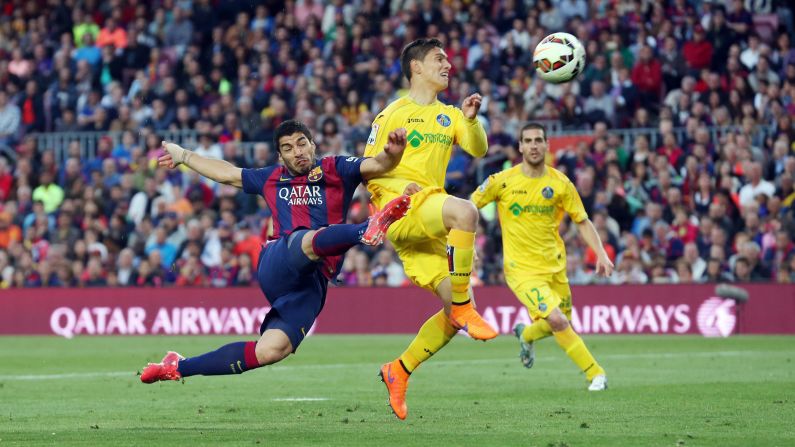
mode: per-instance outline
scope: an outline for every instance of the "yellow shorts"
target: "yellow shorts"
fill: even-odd
[[[427,188],[411,196],[411,208],[405,217],[391,226],[387,232],[387,236],[394,246],[403,264],[404,270],[409,279],[415,284],[434,293],[437,287],[449,274],[449,270],[446,251],[448,232],[444,224],[442,210],[443,204],[450,196],[441,188]]]
[[[571,292],[565,269],[557,273],[541,275],[512,275],[506,278],[506,282],[517,297],[527,308],[531,319],[546,318],[558,306],[570,321],[571,318],[572,301]]]

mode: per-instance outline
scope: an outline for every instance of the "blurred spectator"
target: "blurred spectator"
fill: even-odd
[[[792,6],[777,2],[778,29],[753,29],[755,15],[773,13],[771,5],[733,0],[727,5],[680,1],[636,7],[579,0],[542,1],[528,11],[523,2],[436,5],[433,1],[399,9],[378,2],[300,1],[280,11],[258,0],[239,3],[199,1],[173,4],[142,1],[129,8],[84,1],[42,30],[44,10],[27,10],[12,1],[1,14],[20,19],[2,33],[7,62],[0,69],[0,217],[0,241],[0,286],[249,285],[255,275],[260,244],[270,230],[270,213],[260,199],[204,180],[183,170],[156,171],[161,141],[166,134],[208,156],[256,168],[279,161],[270,143],[274,128],[287,117],[305,120],[317,137],[318,154],[361,154],[375,113],[406,91],[398,60],[401,48],[413,38],[430,34],[443,40],[451,62],[450,87],[440,99],[453,104],[476,90],[485,96],[479,117],[487,124],[490,149],[486,161],[472,160],[457,149],[448,166],[447,191],[465,198],[484,177],[519,161],[514,134],[529,119],[546,122],[553,153],[548,161],[565,171],[580,191],[584,205],[615,254],[617,283],[654,282],[730,281],[734,270],[742,280],[792,281],[795,272],[792,252],[795,148],[795,51],[791,46]],[[578,35],[589,54],[583,75],[568,84],[545,84],[530,67],[533,45],[554,30]],[[347,285],[401,285],[403,276],[389,246],[374,251],[351,250],[342,277]],[[502,283],[498,221],[485,209],[473,282]],[[595,282],[582,265],[590,260],[581,241],[567,237],[571,283]],[[367,195],[360,195],[349,217],[352,221],[367,218]],[[51,132],[93,132],[87,137],[40,135]],[[559,131],[573,131],[559,140]]]

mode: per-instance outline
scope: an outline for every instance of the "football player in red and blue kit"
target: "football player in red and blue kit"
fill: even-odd
[[[335,156],[316,159],[313,137],[307,126],[296,120],[287,120],[277,127],[274,137],[281,164],[258,169],[241,169],[223,160],[206,158],[172,143],[163,143],[164,155],[159,158],[159,165],[173,169],[182,164],[204,176],[217,182],[241,188],[247,193],[263,195],[273,215],[274,233],[261,252],[257,269],[258,281],[271,307],[260,327],[260,340],[231,343],[199,356],[185,358],[175,352],[168,352],[161,362],[147,364],[141,375],[142,382],[151,383],[162,380],[175,380],[194,375],[216,375],[237,374],[280,361],[296,350],[323,307],[329,280],[337,276],[345,251],[357,244],[376,245],[381,243],[389,226],[406,214],[410,204],[409,196],[397,197],[363,224],[344,224],[354,191],[361,182],[380,176],[396,167],[401,160],[406,144],[406,129],[397,129],[391,133],[382,153],[370,158]]]

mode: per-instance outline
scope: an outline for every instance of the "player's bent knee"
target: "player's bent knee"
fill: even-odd
[[[476,228],[479,215],[478,210],[472,202],[454,197],[449,197],[445,202],[443,208],[443,218],[446,226],[451,229],[457,229],[474,232]]]
[[[289,340],[281,340],[277,341],[269,340],[266,343],[261,340],[257,344],[255,350],[258,363],[262,366],[279,362],[288,356],[292,351],[292,347]]]
[[[566,330],[569,325],[568,319],[566,317],[560,310],[561,309],[555,308],[546,319],[554,333],[555,332]]]

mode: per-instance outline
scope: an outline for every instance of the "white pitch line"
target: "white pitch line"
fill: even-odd
[[[331,399],[323,397],[297,397],[295,398],[274,398],[270,401],[281,402],[306,402],[323,401],[327,401]]]
[[[598,355],[599,359],[612,360],[655,359],[661,358],[728,357],[745,356],[750,357],[766,357],[773,354],[795,355],[795,351],[709,351],[705,352],[668,352],[633,354],[612,354]],[[113,371],[109,372],[98,372],[47,374],[5,375],[0,375],[0,381],[26,381],[49,380],[78,379],[113,377],[136,377],[134,371]],[[296,365],[276,365],[267,368],[277,372],[284,371],[338,369],[368,367],[377,367],[377,363],[369,362],[361,362],[357,363],[318,364]],[[433,365],[446,366],[495,363],[505,361],[513,361],[513,358],[496,358],[464,360],[444,360],[434,361]],[[569,361],[563,358],[549,357],[544,359],[544,362]]]

